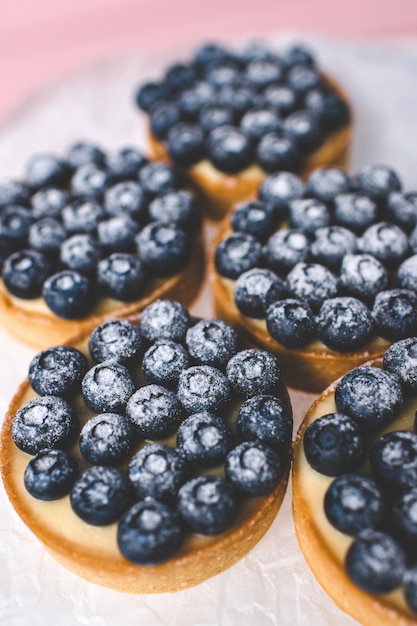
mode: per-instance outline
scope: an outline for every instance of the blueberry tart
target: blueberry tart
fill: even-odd
[[[62,342],[81,332],[91,330],[107,317],[128,315],[141,310],[158,298],[173,297],[190,305],[199,287],[204,269],[200,211],[195,195],[182,186],[178,175],[169,165],[159,162],[150,163],[136,148],[126,147],[105,153],[96,145],[86,142],[78,142],[71,145],[63,157],[47,153],[36,154],[27,162],[23,182],[8,180],[0,183],[1,206],[0,211],[0,323],[21,340],[39,348]]]
[[[316,400],[309,410],[301,426],[296,440],[293,468],[293,511],[296,534],[305,559],[319,582],[339,606],[362,624],[411,625],[417,623],[417,526],[415,513],[417,504],[417,440],[416,427],[417,393],[417,337],[410,337],[391,344],[382,358],[370,361],[352,370],[330,385]]]
[[[149,117],[149,145],[152,158],[173,162],[202,195],[209,217],[219,220],[235,203],[252,197],[269,172],[290,170],[304,177],[315,168],[333,163],[345,165],[352,131],[352,115],[347,97],[337,83],[322,71],[310,50],[299,44],[279,52],[265,45],[249,46],[241,51],[233,51],[216,43],[200,46],[191,60],[171,65],[160,79],[140,85],[136,97],[137,106]]]
[[[197,584],[236,563],[262,538],[276,516],[286,490],[291,456],[293,420],[290,400],[282,380],[278,359],[264,351],[242,346],[234,329],[217,319],[197,320],[177,301],[159,300],[129,319],[107,319],[91,333],[80,336],[72,345],[54,346],[41,351],[31,361],[28,377],[12,400],[1,434],[1,470],[6,492],[17,513],[57,560],[85,579],[123,592],[138,593],[174,592]]]
[[[319,168],[303,181],[290,172],[278,172],[267,177],[261,185],[256,199],[239,203],[221,225],[210,258],[210,273],[216,315],[231,324],[251,341],[279,357],[287,385],[317,393],[337,378],[365,361],[382,356],[392,342],[415,335],[417,331],[417,209],[413,199],[415,194],[404,190],[396,172],[384,164],[365,166],[353,176],[335,167]]]

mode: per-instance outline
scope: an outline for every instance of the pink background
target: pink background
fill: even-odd
[[[326,0],[183,0],[14,0],[3,2],[0,29],[0,119],[37,88],[90,62],[117,53],[136,50],[145,53],[164,52],[171,48],[192,46],[203,40],[255,37],[285,31],[296,31],[338,38],[365,39],[382,42],[391,38],[417,38],[417,0],[353,0],[330,2]]]

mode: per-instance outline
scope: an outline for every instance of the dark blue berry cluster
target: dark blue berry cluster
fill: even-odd
[[[125,302],[140,299],[153,279],[173,275],[183,269],[189,257],[193,236],[200,225],[200,215],[195,196],[179,188],[180,182],[170,165],[149,162],[136,148],[127,147],[105,153],[96,145],[84,141],[71,145],[63,158],[47,153],[35,154],[26,165],[24,182],[9,180],[0,183],[0,265],[4,285],[11,295],[30,300],[42,296],[50,310],[57,316],[67,319],[78,319],[88,315],[102,296]]]
[[[308,462],[317,472],[334,478],[325,492],[324,509],[328,520],[337,530],[354,538],[345,558],[345,567],[350,578],[360,587],[373,594],[383,594],[403,585],[407,601],[411,609],[417,613],[416,567],[417,525],[415,513],[417,502],[417,439],[414,416],[409,414],[410,395],[415,398],[417,391],[417,337],[411,337],[392,344],[383,358],[382,369],[372,366],[361,366],[347,373],[336,386],[334,398],[337,412],[318,417],[304,430],[303,449]]]
[[[177,302],[159,300],[145,308],[138,325],[126,320],[108,320],[94,330],[88,339],[88,357],[74,347],[56,346],[37,354],[29,366],[29,382],[38,395],[20,408],[13,421],[12,434],[15,445],[33,457],[27,467],[24,478],[27,491],[38,499],[53,500],[68,495],[74,512],[87,523],[95,525],[118,523],[118,540],[121,553],[137,564],[150,564],[166,560],[176,551],[187,531],[210,536],[223,532],[232,525],[245,498],[267,494],[277,486],[289,465],[293,423],[291,406],[280,377],[280,367],[276,358],[261,350],[240,350],[238,337],[230,325],[216,319],[196,320]]]
[[[417,333],[417,204],[413,201],[415,194],[402,191],[401,183],[396,173],[384,164],[364,167],[352,177],[334,166],[317,170],[304,183],[291,172],[275,173],[266,178],[259,190],[257,200],[238,204],[231,217],[231,231],[217,246],[214,258],[216,270],[221,277],[234,280],[234,301],[241,314],[251,318],[264,319],[271,337],[286,348],[301,348],[317,337],[329,348],[338,352],[353,352],[360,349],[376,335],[393,342]]]
[[[207,157],[218,170],[230,174],[236,174],[255,162],[266,172],[281,170],[302,171],[307,157],[323,143],[329,135],[349,122],[350,112],[347,103],[334,89],[320,71],[311,52],[300,46],[294,46],[280,53],[265,46],[249,47],[237,53],[217,44],[209,44],[200,48],[190,62],[176,64],[167,70],[162,80],[141,85],[136,94],[137,107],[149,114],[152,133],[159,140],[165,142],[171,158],[179,165],[189,167]]]

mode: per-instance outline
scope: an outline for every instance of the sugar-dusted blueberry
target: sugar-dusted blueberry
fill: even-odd
[[[17,447],[25,452],[33,455],[46,448],[61,448],[67,446],[74,434],[77,422],[74,412],[70,404],[62,398],[54,396],[41,396],[28,401],[18,410],[13,420],[11,432],[13,440]]]
[[[282,56],[283,61],[286,67],[291,67],[295,65],[302,65],[315,66],[315,58],[313,54],[309,48],[303,43],[295,43],[288,47],[284,52]]]
[[[417,254],[417,225],[412,231],[410,235],[408,240],[409,246],[410,249],[413,254]]]
[[[121,253],[114,253],[99,262],[97,266],[97,283],[102,294],[120,301],[129,302],[138,299],[143,293],[147,280],[147,273],[141,260],[136,256],[132,254],[120,252]]]
[[[76,169],[71,180],[71,190],[74,195],[80,197],[90,197],[101,198],[109,185],[110,179],[108,172],[103,168],[98,166],[93,163],[89,163]]]
[[[181,116],[184,120],[193,122],[197,120],[202,109],[215,101],[215,91],[212,85],[207,82],[201,81],[197,81],[191,86],[183,91],[180,95],[177,101]]]
[[[187,461],[196,466],[205,468],[209,467],[213,467],[223,462],[233,445],[233,434],[222,418],[206,411],[190,415],[180,426],[177,433],[177,448],[180,453]]]
[[[139,326],[127,320],[120,320],[115,319],[108,320],[96,327],[90,336],[88,344],[90,353],[96,363],[111,360],[124,364],[130,363],[138,357],[142,349],[143,343],[143,339]]]
[[[178,492],[177,509],[181,517],[192,532],[205,535],[216,535],[225,531],[234,523],[237,513],[237,500],[234,490],[228,482],[219,476],[206,475],[194,478],[184,484]]]
[[[86,164],[92,163],[99,167],[105,166],[106,158],[104,151],[96,144],[90,141],[81,140],[73,143],[69,146],[66,153],[66,157],[69,164],[74,170]]]
[[[147,213],[148,199],[142,187],[137,183],[130,180],[119,182],[113,185],[106,190],[104,196],[104,207],[107,214],[111,216],[122,215],[129,215],[134,219],[140,220],[147,217]]]
[[[80,391],[81,387],[81,381],[88,369],[88,361],[84,354],[74,347],[66,346],[54,346],[38,353],[30,362],[28,374],[29,381],[33,389],[40,395],[48,395],[61,396],[65,398],[71,397]]]
[[[135,101],[138,107],[144,111],[149,113],[154,105],[158,102],[166,99],[169,93],[168,86],[163,82],[147,82],[140,86],[135,95]]]
[[[330,213],[328,208],[322,201],[312,198],[305,198],[292,201],[289,206],[289,226],[292,228],[297,229],[308,234],[314,234],[317,229],[325,227],[330,224]]]
[[[365,229],[373,223],[377,217],[378,213],[378,205],[373,199],[366,195],[352,192],[353,193],[343,193],[334,198],[334,212],[333,216],[336,224],[347,228],[358,234],[362,233]]]
[[[136,493],[140,499],[150,498],[171,503],[175,501],[179,489],[186,479],[188,470],[186,462],[176,449],[170,446],[161,444],[149,444],[141,448],[132,458],[129,463],[128,470],[128,476]]]
[[[330,203],[334,201],[335,197],[341,194],[347,193],[350,189],[351,184],[350,179],[347,173],[340,169],[335,167],[328,167],[315,170],[309,177],[306,184],[306,193],[308,196],[316,198],[326,203]]]
[[[135,249],[135,237],[139,231],[139,226],[137,222],[128,215],[119,215],[103,220],[98,224],[97,231],[98,242],[104,254],[110,254],[114,252],[133,252]]]
[[[250,165],[252,160],[253,152],[252,142],[244,131],[233,126],[229,126],[225,125],[212,130],[208,138],[208,154],[215,167],[221,171],[230,174],[234,174],[240,172]]]
[[[14,295],[21,298],[30,299],[40,296],[44,282],[51,273],[52,267],[44,254],[37,251],[28,249],[19,251],[12,254],[5,260],[2,272],[2,278],[7,289]]]
[[[152,133],[157,139],[161,140],[165,139],[170,129],[172,128],[181,121],[181,117],[179,109],[175,102],[168,101],[166,102],[159,102],[154,105],[150,113],[150,120]]]
[[[47,187],[54,186],[60,188],[67,188],[72,171],[68,163],[52,154],[46,152],[44,153],[36,153],[30,157],[26,164],[25,171],[25,177],[26,183],[32,190],[36,190],[42,187]]]
[[[94,366],[87,372],[82,381],[82,394],[84,401],[88,408],[97,413],[114,412],[124,412],[128,402],[135,390],[135,386],[131,376],[128,370],[125,366],[113,361],[105,361]]]
[[[330,89],[319,87],[308,91],[304,96],[304,106],[318,117],[320,123],[326,132],[331,132],[345,125],[349,122],[351,116],[349,108],[346,102],[340,96]]]
[[[229,59],[231,55],[228,49],[224,46],[215,42],[207,42],[199,47],[195,52],[194,65],[199,71],[205,71],[212,63]]]
[[[174,190],[158,196],[149,204],[148,211],[150,219],[166,225],[173,224],[186,231],[194,231],[200,223],[199,205],[195,196],[190,192],[183,190]]]
[[[403,289],[413,290],[411,291],[417,292],[417,253],[402,262],[397,271],[397,277],[399,286]]]
[[[246,398],[261,394],[267,394],[273,392],[277,387],[280,381],[281,375],[280,365],[277,359],[271,354],[265,351],[256,349],[248,349],[239,352],[229,360],[226,370],[227,378],[232,388],[238,393]]]
[[[180,165],[186,167],[190,167],[205,157],[205,138],[202,130],[198,125],[185,122],[180,122],[169,129],[166,140],[169,153],[173,160]]]
[[[227,102],[226,98],[224,103],[208,105],[201,110],[199,116],[199,124],[204,133],[209,133],[216,128],[225,125],[233,125],[235,115],[231,106]]]
[[[415,565],[409,568],[405,573],[403,580],[403,585],[405,597],[408,604],[414,613],[417,613],[417,566]]]
[[[34,497],[41,500],[48,501],[60,499],[69,493],[75,481],[78,477],[78,467],[75,459],[63,450],[55,449],[42,449],[29,462],[24,473],[24,484],[27,491]]]
[[[305,345],[314,338],[316,330],[316,325],[315,318],[311,309],[306,303],[299,300],[289,298],[287,299],[279,300],[271,304],[266,312],[266,322],[268,331],[275,340],[287,348],[299,348]]]
[[[240,203],[235,208],[231,220],[231,224],[234,231],[246,233],[254,236],[260,241],[265,241],[269,235],[274,229],[275,223],[275,219],[271,209],[265,202],[252,200]]]
[[[394,191],[389,194],[386,203],[386,213],[388,220],[393,222],[402,228],[404,231],[409,232],[417,225],[417,192],[403,193],[398,191]]]
[[[127,479],[117,469],[104,466],[96,465],[86,470],[75,483],[70,493],[70,501],[73,511],[84,521],[95,526],[104,526],[116,522],[127,510],[133,502],[133,496],[131,487]]]
[[[223,276],[227,278],[236,279],[243,273],[257,266],[261,262],[262,254],[262,249],[261,245],[256,238],[251,235],[243,233],[233,233],[221,241],[216,250],[215,255],[215,265],[218,272]]]
[[[57,256],[59,253],[61,244],[64,242],[67,236],[67,232],[61,223],[56,219],[47,217],[38,220],[31,225],[29,231],[28,242],[31,248],[38,250],[46,255]]]
[[[161,439],[174,433],[184,418],[184,413],[178,398],[173,392],[159,385],[151,384],[140,388],[132,395],[127,403],[126,409],[126,413],[133,424],[137,433],[142,437],[148,439]]]
[[[290,114],[283,122],[283,128],[290,138],[294,140],[296,144],[305,154],[313,151],[319,146],[323,139],[323,131],[320,126],[317,116],[309,110],[298,110]]]
[[[239,67],[235,60],[230,58],[225,60],[213,61],[207,69],[205,76],[208,83],[216,89],[220,89],[227,86],[232,86],[237,80],[239,76]]]
[[[244,440],[258,440],[276,449],[284,456],[289,453],[292,437],[293,422],[291,406],[281,399],[271,395],[257,395],[245,401],[241,406],[238,413],[237,422],[238,429]]]
[[[246,441],[233,448],[228,455],[225,462],[225,474],[227,479],[239,493],[254,497],[264,495],[272,491],[276,487],[284,472],[285,466],[285,461],[274,449],[262,442],[258,441]]]
[[[109,174],[112,181],[121,181],[132,178],[136,178],[140,169],[149,162],[148,161],[141,151],[134,147],[127,145],[109,152],[106,159],[106,163]]]
[[[317,472],[329,476],[337,476],[354,471],[361,465],[365,457],[365,445],[362,432],[356,421],[347,415],[337,412],[324,415],[311,423],[305,431],[303,441],[303,449],[308,462]]]
[[[186,369],[189,365],[189,355],[181,344],[167,340],[158,340],[147,350],[143,358],[142,366],[145,377],[149,383],[171,387],[175,387],[182,371]]]
[[[92,198],[82,198],[73,200],[62,209],[62,218],[64,226],[69,233],[93,233],[96,229],[100,221],[104,218],[105,214],[102,205],[96,200]]]
[[[178,178],[172,167],[162,162],[154,162],[146,165],[139,171],[139,181],[150,197],[154,197],[159,194],[174,189],[178,187]]]
[[[355,537],[364,529],[381,527],[386,512],[386,508],[382,492],[374,480],[359,474],[347,473],[335,479],[327,489],[324,499],[324,508],[327,518],[334,527],[341,532]]]
[[[180,271],[186,263],[190,254],[190,241],[188,236],[182,228],[172,224],[170,225],[157,222],[151,222],[135,237],[135,241],[139,256],[147,268],[149,272],[157,276],[170,276]]]
[[[159,300],[147,306],[141,314],[140,323],[140,328],[145,338],[150,341],[155,341],[161,339],[171,340],[178,342],[182,342],[190,325],[191,320],[188,311],[181,303],[168,300]]]
[[[276,58],[270,57],[264,58],[257,58],[250,60],[245,69],[244,76],[248,83],[254,87],[255,89],[260,91],[275,83],[280,82],[283,76],[283,68]]]
[[[134,434],[133,427],[130,421],[126,416],[116,413],[102,413],[91,418],[85,423],[80,433],[79,440],[79,444],[80,450],[84,458],[92,464],[101,465],[111,465],[116,464],[124,460],[131,450],[134,442]]]
[[[335,400],[338,411],[345,413],[368,430],[373,431],[385,426],[392,422],[398,416],[403,404],[403,394],[400,382],[397,376],[374,367],[366,366],[360,366],[347,373],[338,384],[335,391]]]
[[[376,295],[388,287],[388,273],[384,265],[373,256],[369,254],[346,254],[343,259],[340,267],[339,284],[341,291],[346,294],[362,300],[367,303],[372,304]]]
[[[339,226],[328,226],[316,230],[314,234],[314,240],[311,244],[309,250],[309,258],[315,262],[324,265],[332,271],[338,271],[345,255],[355,252],[356,248],[356,236],[349,230]]]
[[[189,414],[196,413],[203,411],[216,412],[220,411],[230,402],[230,386],[226,377],[217,369],[213,367],[205,365],[191,367],[185,370],[180,374],[177,394],[178,398],[182,405]]]
[[[267,310],[270,304],[282,297],[284,290],[284,284],[273,272],[267,269],[258,268],[254,268],[240,275],[235,284],[234,298],[236,305],[240,312],[247,316],[261,319],[265,318]]]
[[[26,244],[33,219],[31,211],[26,207],[15,205],[10,205],[3,209],[0,215],[0,233],[5,237],[9,239],[17,245],[22,246]]]
[[[64,270],[50,276],[45,280],[42,291],[42,295],[47,305],[54,314],[65,319],[80,319],[86,316],[94,306],[95,302],[94,293],[94,286],[91,280],[82,274],[72,270]]]
[[[160,502],[148,499],[134,505],[124,514],[119,523],[117,531],[117,540],[119,548],[124,557],[130,561],[139,565],[153,565],[167,560],[173,556],[180,546],[183,535],[183,529],[177,512]]]
[[[257,95],[254,89],[247,85],[236,85],[232,86],[228,86],[224,87],[218,92],[216,100],[222,105],[230,106],[233,112],[234,118],[240,118],[247,111],[255,105],[257,101]],[[204,108],[200,114],[201,116],[203,114]]]
[[[401,191],[401,182],[396,172],[389,167],[383,164],[375,164],[370,166],[366,166],[360,169],[353,178],[355,188],[379,202],[385,200],[390,192],[395,191]]]
[[[281,120],[279,114],[272,107],[258,106],[251,109],[244,114],[240,122],[240,126],[248,138],[255,141],[259,141],[264,135],[277,131],[281,126]]]
[[[8,205],[15,205],[28,206],[30,202],[30,191],[25,183],[9,178],[0,180],[0,208],[3,208]]]
[[[326,268],[320,264],[299,262],[295,265],[288,274],[286,280],[286,288],[291,297],[305,301],[315,311],[319,310],[323,303],[327,303],[329,298],[334,298],[337,293],[337,282],[335,276]]]
[[[322,80],[316,68],[310,65],[302,64],[296,64],[291,67],[286,76],[288,84],[299,96],[303,96],[308,91],[316,88],[320,86],[322,82]]]
[[[271,85],[266,88],[263,94],[263,102],[277,110],[281,117],[285,117],[291,113],[296,109],[298,102],[298,97],[293,89],[287,85],[281,84]]]
[[[324,344],[333,350],[340,352],[352,352],[361,348],[369,341],[374,330],[373,318],[369,309],[364,303],[356,298],[346,296],[342,297],[331,298],[323,303],[316,319],[317,323],[317,332],[318,336]]]
[[[296,175],[289,172],[278,172],[267,177],[262,183],[258,191],[259,199],[271,206],[278,218],[287,217],[288,213],[288,206],[291,201],[301,198],[304,193],[304,184]]]
[[[183,89],[191,85],[196,78],[195,72],[192,66],[181,63],[176,63],[168,68],[165,73],[165,81],[168,86],[174,93]]]
[[[417,294],[413,291],[402,289],[395,289],[381,292],[375,298],[372,314],[375,324],[376,329],[379,335],[391,341],[397,341],[415,334],[417,326]]]
[[[391,518],[396,534],[398,538],[405,541],[407,545],[416,546],[417,544],[417,522],[415,512],[417,508],[417,490],[414,486],[398,497],[394,499],[394,501],[391,513]]]
[[[397,225],[384,222],[379,223],[369,226],[358,241],[358,247],[362,252],[370,254],[374,256],[390,269],[397,266],[404,258],[408,250],[408,241],[404,232]]]
[[[95,275],[96,270],[101,254],[101,249],[95,237],[87,233],[72,234],[72,236],[62,242],[60,249],[60,260],[64,267],[91,276]]]
[[[310,242],[306,234],[294,229],[282,229],[270,236],[263,249],[264,258],[268,267],[278,274],[285,275],[297,264],[304,261],[308,256]]]
[[[371,468],[375,476],[382,486],[390,490],[395,495],[409,490],[411,486],[416,484],[417,476],[417,435],[411,431],[391,431],[378,439],[371,452],[370,457]]]
[[[399,341],[391,345],[385,353],[383,359],[383,368],[388,371],[398,376],[403,386],[413,394],[417,394],[417,338],[414,336]]]
[[[203,365],[208,365],[222,369],[224,368],[231,357],[236,353],[238,346],[238,336],[234,329],[228,324],[220,320],[214,319],[201,320],[189,328],[186,335],[186,345],[189,353],[196,364]]]
[[[302,162],[301,154],[294,140],[288,136],[282,131],[270,132],[261,137],[258,145],[256,149],[256,159],[260,165],[266,172],[271,173],[279,170],[283,170],[289,172],[296,172],[300,170]]]

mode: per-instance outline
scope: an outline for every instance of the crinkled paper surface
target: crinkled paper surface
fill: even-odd
[[[265,537],[244,559],[225,572],[191,589],[177,593],[151,596],[129,596],[98,587],[78,578],[53,560],[17,516],[0,485],[0,623],[9,626],[57,626],[64,624],[169,626],[280,626],[296,624],[302,626],[348,626],[356,623],[337,608],[320,587],[306,565],[295,538],[291,515],[291,493],[289,489],[278,516]],[[44,90],[22,106],[0,129],[0,177],[21,175],[25,159],[36,150],[60,150],[79,137],[94,140],[107,149],[133,143],[145,149],[144,122],[133,106],[133,96],[137,83],[157,76],[168,62],[167,58],[147,58],[137,52],[100,62]],[[339,43],[296,36],[310,43],[322,67],[335,76],[351,96],[355,113],[355,133],[351,157],[352,171],[362,165],[379,162],[390,164],[400,172],[406,190],[417,189],[417,46],[378,47],[361,43]],[[3,415],[18,384],[25,377],[28,364],[36,352],[7,337],[0,329],[0,410]],[[293,392],[295,423],[296,429],[314,396]],[[201,295],[193,310],[198,315],[211,316],[210,298],[207,288]],[[173,59],[188,58],[185,51],[174,51]],[[279,44],[294,37],[280,37],[271,42]]]

